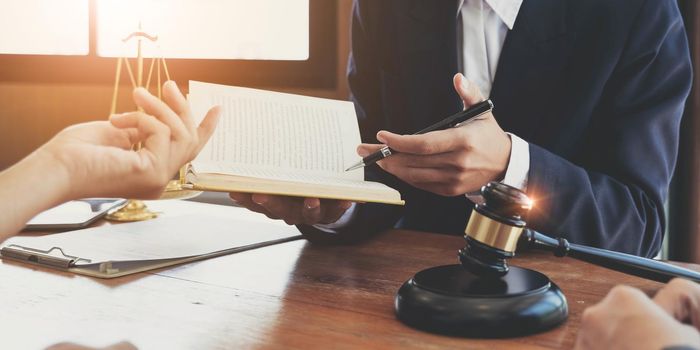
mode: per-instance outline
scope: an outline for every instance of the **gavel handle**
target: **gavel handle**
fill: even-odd
[[[532,230],[527,229],[523,233],[524,237],[529,245],[535,248],[551,251],[558,257],[568,256],[617,271],[660,282],[667,282],[676,277],[687,279],[695,282],[700,283],[700,273],[663,262],[651,259],[623,253],[608,250],[570,243],[564,238],[553,238]]]

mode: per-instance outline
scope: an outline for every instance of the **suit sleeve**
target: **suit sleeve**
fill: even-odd
[[[365,1],[357,0],[353,2],[351,37],[352,46],[348,64],[348,80],[351,92],[351,98],[355,106],[363,142],[376,143],[375,133],[384,127],[382,112],[381,78],[377,46],[371,34],[374,26],[380,24],[372,21],[369,14],[378,12],[376,7],[382,5],[374,0]],[[344,227],[337,229],[335,233],[324,232],[311,226],[303,225],[298,226],[300,230],[308,240],[318,243],[349,243],[359,241],[394,226],[403,213],[403,207],[399,206],[371,203],[357,204],[353,219]],[[404,184],[393,176],[383,171],[378,166],[374,165],[365,169],[365,180],[383,183],[400,191]]]
[[[665,225],[664,206],[678,151],[680,123],[685,101],[691,86],[692,74],[687,41],[682,19],[675,1],[652,1],[642,6],[628,37],[620,59],[607,83],[593,119],[595,125],[589,135],[575,164],[536,145],[530,144],[531,163],[529,174],[528,194],[535,199],[535,206],[529,216],[528,223],[533,229],[556,236],[566,237],[569,241],[650,257],[660,250]]]

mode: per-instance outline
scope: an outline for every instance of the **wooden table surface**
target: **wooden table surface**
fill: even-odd
[[[569,321],[556,329],[534,336],[503,340],[466,339],[435,335],[412,329],[396,320],[393,309],[394,295],[403,282],[421,269],[456,262],[456,251],[464,245],[461,237],[408,231],[392,230],[364,243],[351,246],[317,246],[301,240],[153,272],[134,275],[112,280],[102,280],[5,261],[0,266],[0,349],[40,349],[59,342],[68,341],[93,346],[103,346],[126,339],[141,349],[362,348],[441,349],[450,348],[507,349],[572,348],[583,309],[597,302],[616,284],[622,283],[638,287],[650,293],[661,287],[659,283],[644,280],[567,258],[558,258],[546,253],[520,253],[511,264],[542,271],[561,287],[568,300],[570,311]],[[229,210],[236,215],[249,215],[238,208],[189,203],[177,205],[191,210]]]

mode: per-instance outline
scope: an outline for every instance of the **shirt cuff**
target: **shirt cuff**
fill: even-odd
[[[508,133],[511,139],[511,153],[507,170],[502,183],[515,187],[523,191],[527,190],[530,161],[529,144],[525,141],[516,135]]]
[[[336,222],[328,224],[321,224],[313,225],[313,227],[321,231],[333,234],[337,233],[337,230],[342,228],[348,225],[351,221],[356,211],[356,206],[357,204],[353,202],[350,207],[345,212]]]
[[[504,178],[500,181],[503,183],[517,188],[523,191],[527,190],[530,161],[529,144],[518,136],[507,132],[511,139],[511,150],[510,157]],[[480,194],[480,192],[466,193],[466,196],[469,200],[475,203],[482,203],[483,199]]]

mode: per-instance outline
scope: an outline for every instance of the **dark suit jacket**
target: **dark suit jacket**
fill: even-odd
[[[681,115],[691,84],[691,66],[684,27],[675,0],[524,0],[513,29],[508,33],[498,65],[491,96],[495,104],[494,115],[502,128],[519,136],[531,144],[528,194],[537,202],[527,221],[530,227],[547,234],[564,237],[574,242],[651,257],[659,250],[664,230],[664,202],[676,159]],[[364,142],[376,143],[375,134],[380,128],[400,133],[411,133],[461,109],[462,105],[452,86],[452,77],[459,69],[457,30],[458,1],[452,0],[355,0],[352,22],[352,50],[348,70],[348,77],[359,118]],[[406,202],[405,207],[368,204],[360,206],[352,224],[333,237],[306,227],[301,230],[312,240],[353,240],[392,227],[458,234],[462,235],[472,207],[464,196],[442,197],[411,187],[374,167],[366,172],[369,179],[380,180],[400,190]]]

